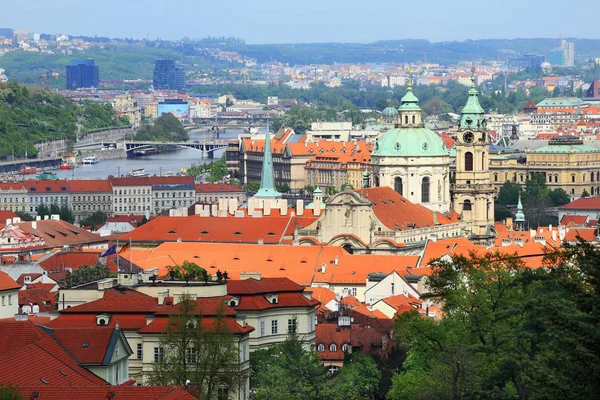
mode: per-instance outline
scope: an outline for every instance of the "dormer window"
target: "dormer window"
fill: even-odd
[[[323,352],[325,351],[325,347],[324,344],[319,344],[317,347],[317,351],[319,352]]]
[[[337,350],[337,345],[335,344],[330,344],[329,348],[330,352],[336,352]]]
[[[96,316],[97,325],[100,326],[106,326],[109,324],[110,320],[110,315],[106,314],[100,314]]]
[[[238,297],[232,297],[232,298],[228,300],[226,304],[230,307],[235,307],[239,306],[240,300],[240,298]]]
[[[278,295],[274,294],[267,294],[266,293],[265,298],[269,303],[274,304],[278,304]]]

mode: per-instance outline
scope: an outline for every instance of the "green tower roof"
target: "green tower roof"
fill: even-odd
[[[400,111],[421,111],[421,110],[418,104],[419,100],[418,99],[414,94],[412,90],[412,85],[411,87],[409,84],[407,93],[403,97],[401,100],[401,105],[399,108]]]
[[[255,194],[254,198],[280,198],[282,195],[275,189],[273,165],[270,141],[269,125],[267,119],[267,124],[265,138],[264,152],[261,179],[260,190]]]
[[[468,93],[468,99],[464,108],[462,109],[461,114],[460,129],[477,129],[485,127],[485,112],[481,106],[478,99],[479,93],[474,82],[474,78],[472,78],[472,83]]]
[[[520,195],[519,196],[517,210],[515,217],[515,222],[525,222],[525,216],[523,210],[523,208]]]

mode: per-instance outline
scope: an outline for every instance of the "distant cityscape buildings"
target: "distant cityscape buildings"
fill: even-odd
[[[540,70],[541,66],[545,61],[545,56],[539,55],[527,55],[527,54],[520,57],[509,58],[508,63],[508,69],[518,70],[531,69],[536,71]]]
[[[153,86],[155,90],[169,90],[181,92],[185,91],[185,71],[181,68],[176,67],[174,60],[157,60],[155,63],[155,67],[153,73]]]
[[[561,66],[574,66],[574,43],[565,40],[561,40],[559,48],[553,49],[550,53],[550,58],[549,60],[552,65]]]
[[[98,87],[99,83],[99,67],[94,65],[94,61],[90,59],[91,60],[73,60],[71,65],[66,66],[66,90],[73,90],[80,88]]]

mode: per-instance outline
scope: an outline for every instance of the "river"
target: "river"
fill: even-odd
[[[215,151],[213,159],[208,158],[203,160],[201,151],[187,148],[183,148],[146,157],[106,160],[94,165],[79,165],[72,170],[54,170],[60,179],[106,179],[109,175],[118,176],[124,176],[133,170],[137,169],[144,168],[149,175],[164,175],[168,173],[176,173],[180,172],[181,168],[188,168],[194,164],[204,164],[221,158],[224,150]],[[204,130],[197,130],[189,132],[189,142],[197,141],[208,140],[213,140],[212,133]],[[243,129],[226,129],[220,133],[219,140],[237,139],[239,134],[244,133]]]

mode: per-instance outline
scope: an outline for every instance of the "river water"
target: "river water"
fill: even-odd
[[[176,173],[180,172],[181,168],[188,168],[194,164],[204,164],[221,158],[224,150],[215,151],[213,159],[207,158],[202,160],[202,152],[194,149],[184,148],[172,151],[144,157],[123,159],[105,160],[93,165],[79,165],[72,170],[59,170],[51,171],[56,173],[60,179],[106,179],[109,175],[118,176],[124,176],[136,169],[144,168],[149,175],[165,175],[168,173]],[[213,136],[211,132],[198,130],[189,132],[189,142],[208,140],[213,140]],[[227,129],[220,132],[219,140],[237,139],[239,134],[244,133],[243,129]]]

